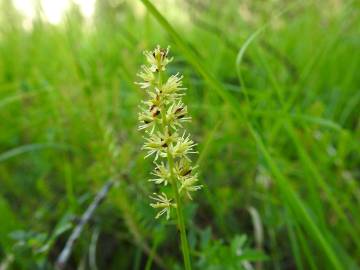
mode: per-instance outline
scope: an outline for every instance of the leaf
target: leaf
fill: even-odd
[[[267,256],[262,252],[254,250],[245,250],[238,258],[242,261],[262,261],[267,260],[270,258]]]

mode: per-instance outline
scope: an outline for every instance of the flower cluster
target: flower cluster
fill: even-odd
[[[192,199],[191,192],[198,190],[203,186],[197,184],[198,180],[196,171],[196,167],[192,166],[189,155],[195,153],[194,148],[196,144],[190,139],[190,135],[183,129],[183,123],[191,121],[187,108],[181,100],[185,90],[182,84],[182,76],[178,73],[165,78],[166,67],[173,59],[168,56],[170,48],[164,49],[158,46],[152,51],[147,51],[143,52],[149,65],[143,65],[137,75],[143,80],[137,83],[140,87],[145,90],[148,96],[147,100],[142,102],[138,119],[140,120],[139,130],[145,130],[145,142],[143,149],[147,151],[146,157],[154,155],[154,160],[155,168],[152,174],[155,178],[148,180],[159,186],[159,189],[170,184],[173,188],[172,194],[167,194],[163,192],[150,197],[155,202],[150,204],[153,208],[160,209],[156,217],[157,218],[166,213],[166,218],[170,219],[171,208],[177,208],[180,199],[185,195]]]

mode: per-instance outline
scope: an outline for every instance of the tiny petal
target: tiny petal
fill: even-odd
[[[171,152],[174,157],[185,158],[189,160],[190,160],[187,155],[193,153],[198,153],[194,151],[193,152],[193,147],[197,145],[190,139],[190,135],[189,134],[186,138],[185,136],[185,132],[182,137],[180,137],[175,145],[171,148]]]
[[[190,192],[193,192],[201,189],[202,187],[202,185],[195,185],[195,183],[199,181],[196,173],[196,175],[185,177],[180,178],[181,185],[179,189],[179,193],[182,193],[180,192],[185,191],[189,198],[192,199]]]
[[[182,123],[191,121],[191,117],[187,117],[187,106],[186,106],[180,101],[176,102],[178,103],[173,103],[168,109],[166,115],[166,120],[169,125],[174,129],[176,129],[178,127],[182,127]]]
[[[162,182],[165,186],[167,185],[170,178],[171,178],[171,174],[168,167],[162,162],[161,164],[156,164],[156,167],[153,173],[152,174],[158,178],[150,179],[149,181],[153,182],[156,184],[162,184]]]
[[[165,49],[162,48],[158,45],[154,50],[150,52],[148,51],[144,51],[144,56],[145,54],[146,59],[150,65],[149,69],[153,72],[164,71],[166,67],[166,65],[172,61],[173,60],[172,58],[168,58],[169,48]]]
[[[173,133],[171,134],[168,129],[166,129],[165,133],[158,132],[155,134],[150,134],[150,136],[144,140],[146,140],[146,141],[143,147],[143,149],[148,150],[148,154],[146,157],[151,156],[149,155],[155,154],[155,159],[156,161],[159,156],[163,157],[167,157],[167,149],[172,146],[175,141],[176,143],[178,137],[177,133]]]
[[[178,178],[185,177],[186,177],[192,174],[193,172],[197,167],[193,167],[188,159],[179,159],[181,160],[175,163],[175,167],[174,169],[175,173]]]
[[[170,76],[166,83],[163,85],[161,90],[167,95],[172,95],[179,91],[182,91],[186,89],[182,87],[182,82],[183,76],[179,76],[179,73],[176,74],[171,76]]]
[[[162,194],[158,194],[154,193],[154,196],[150,196],[150,198],[154,200],[155,202],[150,204],[150,206],[156,209],[159,208],[161,209],[154,218],[157,219],[161,216],[166,213],[166,218],[169,219],[170,217],[171,207],[175,207],[176,209],[176,204],[172,203],[172,199],[168,199],[168,198],[166,194],[162,192]]]
[[[139,85],[140,85],[140,88],[144,88],[145,89],[150,87],[153,83],[155,79],[155,75],[154,74],[149,67],[148,67],[144,65],[140,68],[143,70],[136,74],[138,75],[136,76],[140,77],[143,81],[144,82],[134,82]]]

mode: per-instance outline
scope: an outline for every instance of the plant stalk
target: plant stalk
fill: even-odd
[[[168,148],[167,153],[167,159],[169,167],[170,173],[170,178],[171,184],[175,198],[176,205],[177,221],[180,230],[180,234],[181,246],[182,251],[185,270],[191,270],[191,265],[189,247],[187,238],[186,229],[183,213],[181,199],[179,194],[177,180],[174,174],[174,160]],[[162,119],[162,124],[163,132],[165,132],[167,123],[166,122],[166,115],[165,106],[160,107],[160,112]],[[159,71],[158,78],[158,85],[160,89],[162,85],[162,76],[161,71]]]
[[[182,207],[181,200],[179,195],[177,182],[174,176],[173,170],[174,166],[174,162],[173,158],[169,152],[169,150],[167,156],[168,161],[171,179],[171,183],[175,197],[177,207],[176,208],[177,215],[178,219],[178,225],[180,230],[180,234],[182,250],[185,268],[187,270],[191,270],[190,256],[188,243],[185,225]]]

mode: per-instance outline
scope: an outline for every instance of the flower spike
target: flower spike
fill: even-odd
[[[186,88],[183,87],[183,76],[177,73],[166,78],[165,72],[168,64],[172,62],[173,58],[169,58],[169,46],[166,50],[158,46],[152,51],[145,51],[144,54],[148,65],[141,66],[141,71],[136,75],[143,81],[137,82],[138,86],[146,92],[148,99],[142,102],[138,118],[140,123],[138,129],[145,131],[145,142],[142,149],[147,151],[146,157],[154,156],[155,169],[151,174],[155,177],[149,181],[155,183],[160,190],[169,184],[172,188],[173,192],[162,192],[151,197],[155,202],[150,204],[151,207],[161,209],[155,216],[156,219],[164,215],[169,219],[171,214],[171,208],[175,208],[180,211],[181,200],[185,197],[192,198],[190,193],[201,189],[202,185],[198,185],[198,173],[194,173],[195,168],[191,165],[191,155],[197,153],[194,149],[196,145],[190,138],[190,136],[184,129],[184,124],[191,121],[191,117],[188,114],[188,108],[182,101]]]

